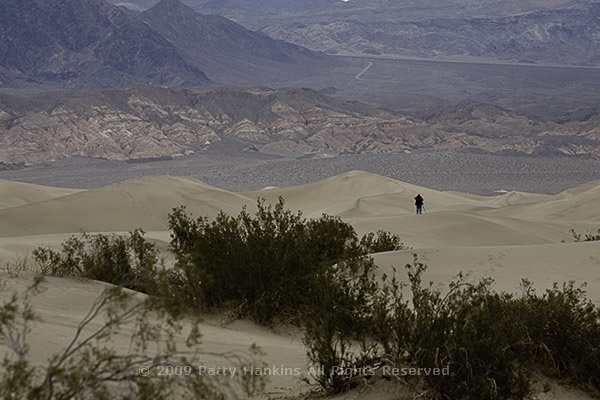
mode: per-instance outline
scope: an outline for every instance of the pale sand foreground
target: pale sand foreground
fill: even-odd
[[[600,305],[600,242],[574,243],[570,229],[583,233],[600,229],[600,182],[594,182],[554,195],[542,195],[514,192],[494,197],[484,197],[455,192],[441,192],[358,171],[353,171],[315,183],[294,187],[243,193],[231,193],[189,178],[160,176],[142,178],[88,191],[48,188],[0,180],[0,265],[21,260],[37,245],[58,247],[69,235],[80,232],[125,232],[142,227],[165,253],[168,248],[167,214],[174,208],[183,204],[196,216],[214,217],[219,210],[236,215],[245,204],[252,213],[255,209],[257,196],[274,203],[282,195],[289,209],[302,210],[305,217],[317,217],[324,213],[336,215],[353,224],[360,234],[383,229],[398,233],[410,250],[375,255],[381,273],[389,273],[395,267],[400,278],[405,276],[404,265],[411,262],[415,253],[428,267],[425,278],[432,280],[442,288],[460,272],[471,274],[471,280],[489,276],[494,279],[496,289],[518,293],[522,277],[531,280],[539,292],[557,282],[574,281],[587,284],[588,297]],[[45,291],[37,300],[36,309],[43,320],[31,336],[32,354],[36,362],[42,362],[68,340],[73,329],[105,284],[70,279],[48,278]],[[204,345],[208,351],[245,351],[255,342],[268,353],[264,358],[268,365],[298,368],[306,375],[307,362],[300,335],[278,334],[242,320],[228,325],[219,324],[225,317],[212,317],[203,324]],[[294,395],[308,388],[296,375],[272,376],[268,388],[270,396]],[[397,387],[379,383],[363,392],[346,394],[339,398],[398,398]],[[541,399],[586,399],[585,395],[573,390],[558,387]],[[425,198],[426,213],[420,216],[414,215],[413,198],[418,192]],[[19,278],[8,278],[6,289],[26,287],[26,274]]]

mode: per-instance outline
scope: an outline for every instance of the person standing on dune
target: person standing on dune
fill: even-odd
[[[417,196],[413,199],[415,200],[416,212],[417,215],[422,214],[422,212],[424,201],[423,197],[419,194],[417,194]]]

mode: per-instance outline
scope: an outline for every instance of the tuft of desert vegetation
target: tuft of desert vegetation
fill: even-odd
[[[571,229],[570,232],[571,233],[573,237],[575,242],[585,242],[596,241],[600,241],[600,230],[599,228],[596,234],[595,234],[591,232],[587,232],[583,234],[579,233],[573,229]]]
[[[62,244],[62,251],[57,251],[44,247],[38,247],[33,252],[33,258],[42,274],[47,274],[55,276],[70,276],[98,280],[144,293],[155,292],[158,274],[164,267],[159,253],[154,244],[144,238],[145,231],[137,228],[126,237],[114,234],[110,235],[101,234],[93,235],[84,233],[80,236],[72,236]]]

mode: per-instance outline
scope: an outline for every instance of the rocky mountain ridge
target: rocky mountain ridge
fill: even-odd
[[[39,1],[5,0],[0,5],[0,86],[19,88],[34,86],[49,88],[85,89],[122,86],[138,83],[174,86],[192,86],[206,84],[210,82],[225,83],[251,81],[260,73],[271,76],[280,69],[280,75],[295,74],[305,70],[307,74],[327,63],[323,56],[298,46],[272,39],[264,34],[250,31],[235,23],[219,16],[211,17],[202,16],[176,0],[163,0],[147,11],[140,13],[99,0],[49,0]]]
[[[26,98],[0,95],[0,163],[6,165],[29,165],[75,156],[121,160],[176,157],[201,151],[226,138],[244,142],[247,151],[313,155],[351,153],[388,153],[409,152],[416,149],[472,149],[494,153],[583,155],[600,158],[600,114],[589,110],[580,114],[570,113],[563,122],[538,121],[493,105],[470,102],[461,103],[421,120],[361,103],[338,100],[308,89],[228,88],[177,89],[140,85],[128,88],[80,92],[61,92],[42,94]]]
[[[116,7],[101,0],[30,1],[6,0],[0,6],[0,75],[4,70],[4,84],[61,84],[65,87],[96,87],[124,85],[139,81],[158,84],[204,84],[210,81],[202,70],[184,61],[173,45],[160,35],[132,12],[124,8]]]
[[[435,17],[408,19],[401,9],[392,7],[384,13],[383,9],[369,10],[361,9],[349,10],[337,17],[331,13],[326,16],[300,17],[293,21],[273,22],[261,29],[272,37],[331,54],[360,56],[409,57],[433,59],[477,60],[554,65],[600,66],[600,3],[590,2],[557,8],[526,11],[506,15],[474,14],[452,16],[452,13]]]
[[[495,0],[450,0],[442,2],[431,0],[414,1],[406,0],[353,0],[349,1],[317,0],[294,2],[271,0],[183,0],[187,5],[204,14],[220,14],[252,30],[259,30],[276,39],[280,39],[315,50],[337,55],[397,58],[422,58],[426,59],[562,65],[600,66],[600,4],[595,0],[509,0],[500,2]],[[151,0],[130,0],[128,4],[136,8],[150,7]]]
[[[333,0],[305,0],[301,2],[289,0],[183,0],[188,5],[203,12],[223,14],[238,12],[242,13],[253,12],[263,14],[265,19],[260,19],[255,23],[261,23],[270,19],[269,11],[284,14],[324,16],[328,17],[332,14],[337,14],[346,19],[346,15],[351,15],[358,11],[365,12],[364,16],[376,19],[383,17],[390,17],[390,13],[397,14],[392,17],[404,20],[420,20],[441,17],[449,17],[483,15],[504,16],[538,10],[544,10],[568,7],[578,7],[589,2],[585,0],[507,0],[500,2],[496,0],[449,0],[442,2],[435,0],[421,0],[417,2],[410,0],[351,0],[347,1]],[[133,4],[141,8],[148,8],[159,0],[129,0],[127,4]],[[120,4],[123,0],[111,0]]]
[[[189,64],[197,66],[207,73],[213,81],[224,83],[242,83],[273,79],[286,74],[297,76],[307,75],[327,65],[328,58],[321,54],[310,51],[305,48],[279,40],[274,40],[265,34],[245,29],[236,23],[218,15],[205,15],[198,13],[178,0],[162,0],[150,9],[140,13],[140,17],[171,43]]]

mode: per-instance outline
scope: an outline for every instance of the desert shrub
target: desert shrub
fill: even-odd
[[[397,236],[381,232],[376,236],[359,239],[353,227],[339,218],[325,215],[318,219],[307,220],[303,218],[300,212],[294,213],[285,208],[284,201],[281,197],[276,205],[268,205],[259,198],[256,215],[251,216],[244,208],[236,218],[220,212],[212,222],[202,217],[194,219],[181,207],[174,210],[169,216],[169,226],[171,230],[171,245],[177,259],[176,268],[169,276],[178,298],[189,305],[206,309],[211,308],[230,307],[261,322],[269,322],[276,318],[295,318],[307,303],[307,293],[314,292],[315,277],[334,264],[350,259],[363,257],[374,249],[396,250],[402,247]]]
[[[476,284],[467,284],[463,276],[451,283],[449,292],[444,295],[431,284],[424,285],[421,278],[427,267],[416,260],[407,267],[409,283],[400,283],[395,276],[386,277],[380,287],[372,274],[375,265],[364,266],[358,273],[332,279],[334,288],[322,295],[323,308],[314,314],[306,313],[305,342],[309,359],[325,372],[316,378],[317,383],[328,392],[336,392],[345,389],[357,380],[357,374],[367,378],[380,366],[423,368],[430,371],[437,370],[439,374],[419,377],[426,380],[432,397],[486,399],[519,397],[528,393],[529,385],[527,370],[514,361],[516,357],[527,358],[520,343],[523,337],[512,332],[514,322],[504,308],[505,297],[492,295],[489,290],[489,279]],[[340,370],[351,372],[347,374],[333,373]],[[408,298],[403,294],[406,289],[411,293]],[[452,374],[441,374],[444,369]]]
[[[95,301],[87,314],[80,322],[69,343],[48,359],[46,365],[34,365],[29,358],[28,336],[39,319],[32,306],[32,299],[41,289],[42,279],[36,278],[30,287],[23,293],[15,293],[6,301],[0,305],[0,344],[7,347],[0,365],[0,399],[171,399],[218,399],[246,397],[264,387],[264,379],[258,376],[249,376],[233,385],[232,379],[221,380],[199,373],[199,369],[208,354],[201,351],[199,340],[200,336],[197,323],[172,314],[164,308],[156,308],[154,302],[136,296],[117,287],[109,287]],[[255,365],[255,359],[241,355],[209,354],[231,365]],[[128,350],[117,350],[112,344],[118,335],[128,335],[122,340],[129,340]],[[185,349],[180,349],[176,342],[177,335],[185,339]],[[184,327],[188,333],[186,337],[183,332]]]
[[[303,243],[298,243],[300,246],[310,250],[314,257],[313,263],[322,264],[332,264],[345,259],[356,257],[364,253],[359,246],[357,234],[352,226],[342,221],[341,218],[323,214],[320,219],[314,219],[303,222],[305,225],[305,233],[303,236]]]
[[[42,247],[36,248],[33,252],[34,259],[38,264],[42,273],[58,276],[73,276],[98,280],[147,293],[155,291],[160,262],[159,253],[154,244],[145,239],[143,230],[137,229],[125,237],[118,235],[91,235],[84,233],[81,237],[73,236],[63,242],[61,252]]]
[[[314,285],[307,294],[307,303],[302,313],[304,332],[304,342],[310,362],[316,366],[313,377],[320,386],[330,393],[338,393],[354,386],[367,374],[367,370],[372,371],[379,354],[371,333],[371,307],[378,290],[372,274],[375,267],[371,258],[363,257],[344,261],[332,268],[322,270],[314,279]]]
[[[571,233],[573,237],[575,242],[599,241],[600,241],[600,229],[598,229],[597,234],[592,233],[588,232],[582,235],[582,234],[577,232],[573,229],[571,229],[570,232]]]
[[[371,310],[372,321],[371,322],[373,339],[377,342],[381,349],[382,356],[387,364],[394,365],[401,365],[407,361],[407,356],[414,350],[412,345],[413,341],[415,321],[415,314],[409,304],[404,297],[404,291],[407,286],[405,282],[402,282],[397,279],[395,273],[390,277],[384,274],[382,284],[379,288],[373,299]]]
[[[448,285],[448,289],[444,294],[431,283],[421,281],[426,268],[416,257],[413,263],[407,265],[408,282],[399,282],[395,276],[385,277],[380,284],[372,276],[373,265],[364,265],[354,274],[330,275],[321,296],[323,306],[314,313],[305,313],[306,323],[305,342],[309,359],[320,368],[321,374],[315,380],[325,391],[334,392],[346,389],[361,375],[365,379],[381,366],[422,368],[425,372],[417,378],[424,381],[430,398],[493,399],[522,399],[532,393],[534,374],[542,374],[561,379],[596,392],[600,391],[600,312],[585,296],[584,292],[570,284],[548,290],[541,296],[537,295],[529,282],[524,281],[522,296],[492,292],[490,278],[471,283],[462,274]],[[336,367],[350,372],[344,375],[332,374]]]
[[[397,250],[405,247],[403,243],[400,240],[399,236],[383,230],[379,230],[375,233],[370,233],[366,234],[361,238],[360,243],[363,253],[368,254],[378,253]]]
[[[561,288],[556,284],[541,296],[529,292],[527,297],[529,334],[545,350],[538,352],[536,360],[545,370],[545,374],[594,390],[598,393],[600,389],[600,310],[587,298],[583,289],[575,287],[573,282],[563,284]]]
[[[412,356],[412,362],[420,368],[442,368],[447,367],[450,373],[426,378],[437,398],[500,399],[522,398],[531,392],[530,378],[533,344],[527,334],[518,305],[514,303],[510,295],[492,293],[489,288],[490,280],[483,280],[476,284],[467,284],[461,276],[457,281],[451,282],[449,293],[442,297],[439,291],[432,288],[412,288],[415,317],[415,323],[409,352]],[[414,275],[411,279],[411,284],[415,284]]]

